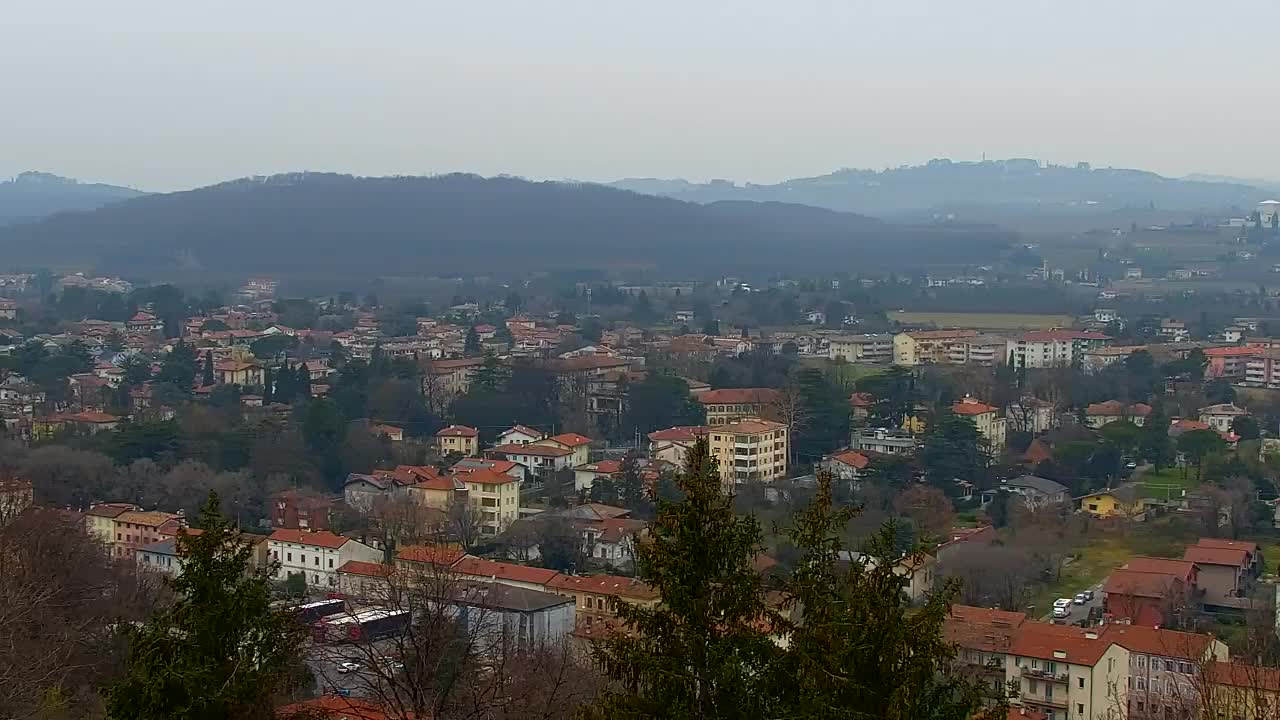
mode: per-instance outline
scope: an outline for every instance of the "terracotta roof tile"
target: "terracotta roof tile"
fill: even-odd
[[[309,531],[294,529],[276,529],[270,537],[271,541],[307,545],[332,549],[338,549],[351,539],[327,531]]]
[[[564,592],[584,592],[601,595],[647,601],[656,599],[660,596],[656,590],[638,579],[607,575],[577,576],[558,574],[545,584],[549,590],[556,590]]]
[[[507,563],[490,561],[472,557],[465,557],[452,566],[453,571],[459,574],[474,577],[489,578],[540,585],[545,585],[558,575],[557,571],[541,568],[537,568]]]
[[[477,429],[461,425],[451,425],[442,429],[435,434],[439,437],[475,437],[479,434]]]
[[[1180,632],[1166,629],[1133,625],[1111,624],[1106,626],[1100,636],[1104,640],[1113,642],[1133,652],[1192,660],[1199,660],[1204,658],[1213,638],[1205,634]]]
[[[351,560],[346,562],[336,570],[338,573],[363,576],[368,577],[387,577],[394,571],[391,567],[378,563]]]
[[[1183,558],[1202,565],[1211,565],[1243,567],[1247,564],[1247,553],[1244,549],[1232,548],[1219,548],[1192,546],[1185,549]]]
[[[694,398],[703,405],[714,404],[765,404],[778,402],[780,395],[779,391],[769,388],[734,388],[730,389],[711,390],[699,394]]]
[[[535,445],[506,444],[496,446],[490,449],[493,452],[509,455],[528,455],[548,457],[560,457],[571,455],[573,451],[558,447],[545,445]]]
[[[1016,632],[1009,652],[1015,655],[1088,666],[1095,665],[1110,646],[1111,642],[1096,638],[1088,638],[1084,629],[1071,626],[1062,626],[1036,622],[1025,622]],[[1065,657],[1057,656],[1062,653]]]

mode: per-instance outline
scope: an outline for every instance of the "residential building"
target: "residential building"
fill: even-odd
[[[1085,412],[1085,423],[1089,428],[1097,429],[1111,422],[1120,421],[1128,421],[1139,427],[1143,426],[1153,410],[1151,406],[1143,403],[1136,403],[1127,405],[1117,400],[1112,400],[1099,403],[1092,403],[1087,406]]]
[[[177,538],[171,537],[145,545],[137,551],[137,560],[140,568],[174,577],[181,573],[181,559],[178,555],[176,547]]]
[[[550,591],[549,584],[559,573],[554,570],[488,560],[465,556],[450,567],[450,573],[469,581],[483,581],[539,591]]]
[[[1146,509],[1140,486],[1136,483],[1126,483],[1119,486],[1093,492],[1080,498],[1080,510],[1097,517],[1115,517],[1134,518],[1142,514]]]
[[[699,437],[705,437],[709,429],[704,426],[678,426],[649,433],[649,456],[653,459],[669,462],[679,467],[683,467],[689,450]]]
[[[1191,336],[1190,332],[1186,327],[1184,322],[1168,319],[1163,319],[1158,332],[1160,336],[1168,339],[1173,342],[1185,342],[1190,340]]]
[[[546,437],[546,434],[538,430],[521,425],[517,425],[504,431],[497,436],[496,441],[496,445],[525,445],[536,441]]]
[[[473,457],[461,458],[450,470],[455,473],[462,473],[477,469],[488,469],[501,474],[506,474],[522,481],[526,476],[526,468],[518,463],[508,460]]]
[[[575,433],[564,433],[559,435],[544,438],[528,444],[532,446],[544,446],[564,449],[571,453],[569,462],[572,467],[587,464],[589,460],[591,438]]]
[[[1015,631],[1009,650],[1006,665],[1006,683],[1015,689],[1011,702],[1044,714],[1050,720],[1111,720],[1122,716],[1122,709],[1127,706],[1130,653],[1121,644],[1102,638],[1096,630],[1026,621]]]
[[[351,508],[367,513],[371,511],[377,502],[407,494],[407,488],[416,482],[416,479],[405,477],[397,477],[392,473],[359,474],[353,472],[347,477],[343,487],[344,502]]]
[[[1068,367],[1083,361],[1085,353],[1103,346],[1111,337],[1094,331],[1054,329],[1026,332],[1010,340],[1010,361],[1015,368],[1041,368]]]
[[[1202,704],[1206,705],[1206,717],[1225,718],[1231,720],[1273,720],[1280,705],[1280,669],[1233,662],[1214,662],[1205,667],[1203,673],[1205,692]]]
[[[446,405],[450,399],[467,391],[475,371],[484,364],[484,358],[469,358],[433,360],[426,363],[423,381],[423,394],[432,405],[442,407]]]
[[[1232,423],[1238,418],[1248,416],[1250,412],[1231,403],[1223,403],[1204,407],[1199,409],[1199,422],[1206,424],[1212,429],[1220,433],[1232,433]]]
[[[1246,382],[1253,385],[1275,388],[1280,388],[1280,349],[1266,349],[1249,358],[1246,362]]]
[[[572,598],[578,613],[591,621],[601,622],[617,617],[612,602],[626,603],[652,608],[661,601],[657,591],[638,579],[606,575],[581,576],[557,574],[545,585],[548,591]]]
[[[1030,396],[1025,396],[1006,406],[1005,413],[1008,429],[1038,435],[1057,427],[1058,423],[1056,408],[1053,403]]]
[[[911,603],[922,601],[934,589],[937,576],[937,557],[929,553],[921,553],[917,555],[905,554],[895,563],[893,570],[895,575],[907,579],[902,590]],[[876,558],[869,555],[847,551],[840,551],[839,560],[846,562],[859,563],[869,567],[876,567]]]
[[[940,364],[948,361],[948,347],[950,343],[959,339],[978,336],[978,331],[970,329],[948,329],[946,330],[932,330],[912,331],[896,334],[893,339],[893,364],[903,366],[912,366],[924,364]]]
[[[369,433],[376,438],[384,437],[391,442],[402,442],[404,438],[403,428],[387,424],[374,424],[369,427]]]
[[[561,594],[490,582],[465,582],[449,589],[448,596],[436,600],[442,605],[448,606],[477,652],[483,655],[497,655],[505,650],[528,651],[558,645],[567,639],[576,627],[575,599]]]
[[[870,429],[855,429],[851,434],[850,446],[851,450],[893,455],[914,455],[920,444],[920,440],[915,436],[905,432],[897,432],[882,428],[872,428]]]
[[[11,321],[17,318],[18,305],[15,301],[9,298],[0,298],[0,320],[7,320]]]
[[[487,454],[520,464],[536,477],[544,478],[564,468],[573,468],[574,452],[562,447],[529,443],[527,444],[501,444],[487,450]]]
[[[214,363],[215,380],[220,384],[231,384],[245,386],[262,386],[264,379],[264,369],[255,362],[249,362],[237,360],[227,360]]]
[[[85,512],[86,522],[86,528],[91,535],[110,548],[112,556],[117,556],[114,547],[116,534],[115,519],[127,511],[141,509],[137,506],[129,503],[98,503],[93,505]]]
[[[338,587],[338,569],[351,560],[375,563],[382,560],[383,552],[361,542],[326,531],[316,531],[276,529],[268,539],[267,547],[271,561],[278,563],[275,574],[276,580],[284,580],[291,575],[301,573],[309,587],[332,590]]]
[[[1256,542],[1243,540],[1234,540],[1215,538],[1202,538],[1198,539],[1196,546],[1200,547],[1244,550],[1246,554],[1246,565],[1249,577],[1258,578],[1262,573],[1265,565],[1260,546]]]
[[[1201,595],[1198,587],[1199,569],[1195,563],[1178,559],[1146,557],[1134,557],[1121,568],[1112,572],[1104,586],[1103,609],[1112,621],[1152,627],[1165,627],[1178,623],[1188,611],[1199,608]]]
[[[1190,546],[1184,550],[1183,559],[1195,563],[1198,567],[1197,585],[1203,592],[1203,603],[1209,606],[1243,608],[1248,602],[1241,602],[1245,597],[1251,582],[1251,576],[1248,552],[1242,548]]]
[[[415,483],[408,488],[408,494],[418,505],[446,512],[457,502],[467,502],[467,487],[461,478],[467,473],[480,468],[473,468],[466,471],[460,471],[445,475],[438,473],[421,476]]]
[[[888,363],[892,361],[894,349],[893,336],[889,334],[861,334],[859,335],[835,336],[828,338],[828,356],[832,359],[863,363]]]
[[[1199,713],[1203,689],[1200,674],[1203,667],[1229,662],[1229,650],[1225,643],[1208,634],[1196,634],[1136,625],[1110,624],[1105,626],[1100,638],[1122,647],[1129,652],[1126,711],[1125,717],[1134,720],[1163,720],[1167,718],[1190,720],[1201,717]]]
[[[144,311],[139,311],[126,322],[126,328],[128,332],[132,334],[147,335],[154,333],[163,331],[165,325],[154,315]]]
[[[711,456],[718,461],[722,481],[728,486],[749,482],[767,482],[785,478],[789,454],[789,434],[785,425],[757,418],[746,418],[733,423],[711,427],[709,446]]]
[[[856,480],[866,469],[870,461],[866,455],[853,450],[846,450],[825,457],[818,464],[819,468],[830,472],[833,478],[843,480]]]
[[[287,489],[271,495],[269,499],[271,523],[273,528],[312,530],[330,530],[330,520],[336,509],[337,500],[300,489]]]
[[[1003,336],[991,335],[977,335],[975,336],[958,338],[948,342],[946,348],[947,363],[956,364],[969,364],[987,367],[1007,363],[1009,355],[1009,340]]]
[[[1054,505],[1065,502],[1069,499],[1069,493],[1066,487],[1054,481],[1032,475],[1024,475],[1016,478],[1001,481],[1001,488],[1019,495],[1027,508],[1033,510]]]
[[[970,397],[965,397],[951,405],[952,413],[958,416],[967,417],[973,421],[978,431],[988,442],[992,452],[997,454],[1003,451],[1006,440],[1007,424],[1005,418],[999,416],[999,409]]]
[[[455,424],[444,428],[436,433],[438,447],[441,454],[459,453],[465,457],[473,456],[479,454],[479,431],[475,428]]]
[[[496,536],[518,518],[519,512],[521,481],[508,475],[488,469],[478,469],[469,472],[459,473],[453,476],[466,487],[468,503],[481,514],[478,519],[481,535],[487,537]]]
[[[600,478],[611,478],[620,472],[622,465],[621,461],[615,460],[604,460],[594,463],[588,463],[574,468],[575,481],[574,486],[575,491],[580,493],[585,490],[589,490]]]
[[[134,559],[138,550],[145,546],[159,541],[170,535],[181,525],[182,515],[157,511],[144,511],[129,509],[112,518],[114,536],[110,542],[112,557]]]
[[[953,604],[943,625],[942,634],[944,640],[957,646],[956,660],[968,668],[995,692],[1002,695],[1006,689],[1008,656],[1016,633],[1027,619],[1025,613],[982,608]]]
[[[1204,378],[1209,379],[1245,379],[1249,362],[1264,351],[1258,348],[1245,346],[1239,347],[1215,347],[1205,348],[1203,352],[1208,362],[1204,371]]]
[[[621,517],[603,519],[593,522],[581,522],[577,523],[582,531],[585,551],[588,557],[598,563],[624,571],[634,570],[635,548],[646,530],[647,525],[646,521]]]
[[[1145,346],[1108,346],[1088,349],[1083,352],[1081,367],[1085,373],[1094,374],[1108,367],[1124,360],[1133,353],[1139,350],[1145,350]]]
[[[778,403],[782,397],[778,390],[767,388],[737,388],[713,390],[699,394],[695,399],[702,404],[706,412],[707,425],[713,427],[733,423],[746,418],[759,418],[776,416]]]
[[[80,432],[90,435],[95,435],[100,432],[107,432],[115,430],[123,418],[106,413],[92,410],[86,410],[78,413],[61,415],[61,419],[64,424],[75,428]]]

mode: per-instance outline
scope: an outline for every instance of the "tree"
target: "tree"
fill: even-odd
[[[924,467],[928,481],[948,493],[955,492],[957,487],[952,481],[956,479],[966,480],[979,486],[984,479],[988,465],[987,442],[979,433],[972,419],[946,412],[932,428],[921,449],[920,464]]]
[[[272,367],[266,367],[263,373],[263,387],[262,402],[264,407],[270,405],[276,401],[274,394],[274,380]]]
[[[303,436],[309,448],[316,452],[321,452],[334,448],[344,436],[344,424],[341,413],[333,401],[324,398],[314,399],[307,403],[302,426]]]
[[[827,375],[817,368],[806,368],[797,373],[795,382],[800,401],[801,415],[804,419],[800,429],[791,435],[792,452],[804,462],[815,462],[825,455],[847,445],[851,426],[851,410],[847,398]]]
[[[478,331],[474,325],[468,327],[464,342],[464,354],[469,355],[475,355],[481,353],[481,343]]]
[[[910,369],[898,366],[893,366],[884,372],[867,378],[858,383],[858,390],[872,394],[874,402],[870,412],[871,419],[879,424],[892,428],[902,427],[905,419],[914,413],[919,398],[914,375]]]
[[[146,382],[151,379],[151,364],[149,360],[143,356],[134,354],[130,356],[125,360],[124,367],[124,373],[123,384],[130,386],[135,386]]]
[[[648,541],[637,546],[636,562],[640,577],[661,594],[662,604],[650,607],[614,602],[615,613],[631,632],[614,634],[594,648],[595,658],[614,684],[592,710],[599,718],[746,718],[771,716],[771,701],[760,680],[780,651],[757,626],[769,615],[752,562],[760,549],[761,531],[755,518],[734,515],[730,498],[722,492],[718,468],[703,438],[691,448],[685,468],[676,481],[685,497],[678,502],[661,501]]]
[[[1235,400],[1235,391],[1229,380],[1222,378],[1217,378],[1207,383],[1206,382],[1204,389],[1206,401],[1210,404],[1218,404],[1233,403]]]
[[[1141,428],[1126,420],[1116,420],[1108,423],[1099,428],[1099,434],[1108,442],[1116,446],[1123,452],[1131,452],[1141,445],[1143,434]]]
[[[212,387],[216,382],[212,350],[207,350],[204,359],[202,371],[202,380],[201,385],[204,387]]]
[[[244,540],[220,514],[218,497],[211,493],[200,518],[201,535],[180,532],[176,546],[184,568],[171,583],[177,597],[172,607],[158,614],[140,628],[125,627],[130,649],[125,678],[106,690],[107,711],[112,718],[271,718],[273,695],[284,688],[300,658],[305,629],[291,618],[270,608],[270,566],[249,570],[253,544]]]
[[[803,554],[786,585],[786,608],[803,608],[803,622],[780,621],[790,643],[784,655],[770,667],[767,682],[789,718],[881,718],[899,720],[971,718],[993,697],[989,687],[953,672],[956,647],[942,638],[942,629],[958,587],[953,580],[928,596],[922,608],[910,611],[903,592],[908,580],[896,570],[900,562],[918,563],[923,555],[913,551],[904,555],[896,550],[893,524],[884,527],[871,539],[861,561],[842,563],[843,549],[841,538],[854,510],[833,507],[830,475],[821,473],[816,500],[796,518],[787,536]]]
[[[1201,480],[1204,459],[1211,454],[1224,450],[1227,442],[1214,430],[1190,430],[1179,435],[1177,439],[1177,448],[1197,469],[1197,481]]]
[[[894,503],[895,510],[900,514],[911,519],[916,526],[927,538],[940,538],[952,528],[954,517],[954,511],[951,502],[945,493],[935,488],[919,484],[913,484],[896,497]]]
[[[1233,433],[1237,435],[1241,440],[1255,440],[1259,438],[1261,433],[1257,420],[1248,415],[1242,415],[1233,419],[1231,427]]]
[[[195,377],[196,362],[194,348],[180,340],[162,363],[156,379],[161,382],[171,383],[184,393],[190,393]]]
[[[656,430],[681,425],[701,425],[705,418],[702,405],[692,398],[686,382],[680,378],[660,372],[651,372],[641,381],[627,386],[626,402],[623,414],[622,430],[627,438],[637,434],[643,435]]]

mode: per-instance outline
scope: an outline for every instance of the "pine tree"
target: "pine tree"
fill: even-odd
[[[264,380],[262,400],[264,406],[274,403],[273,388],[274,381],[272,368],[268,367],[264,369]]]
[[[464,339],[464,354],[469,355],[479,354],[481,351],[481,347],[479,334],[474,325],[469,327]]]
[[[216,382],[214,370],[214,364],[213,355],[211,350],[207,350],[204,359],[202,374],[202,387],[212,387]]]
[[[272,695],[284,688],[300,661],[305,629],[290,617],[270,610],[270,567],[249,570],[252,547],[219,513],[217,496],[211,493],[201,515],[202,534],[179,534],[176,549],[182,561],[182,573],[171,583],[177,599],[171,608],[161,612],[140,628],[126,628],[130,649],[125,678],[105,690],[107,715],[118,720],[157,718],[181,720],[270,718]]]
[[[304,362],[299,364],[295,369],[295,389],[299,396],[303,398],[310,398],[312,395],[310,374]]]
[[[798,518],[787,535],[803,555],[785,588],[791,605],[803,609],[803,622],[782,625],[791,640],[785,654],[771,669],[769,684],[788,718],[883,720],[967,720],[980,710],[991,691],[986,686],[949,673],[956,650],[942,638],[942,629],[957,587],[953,583],[930,595],[923,607],[909,612],[903,591],[908,579],[894,571],[899,562],[917,562],[923,556],[895,551],[893,524],[886,525],[870,542],[863,561],[842,564],[842,534],[855,511],[849,508],[833,509],[830,474],[821,473],[816,499]],[[1003,717],[1002,707],[986,717]]]
[[[770,617],[752,561],[760,549],[761,531],[756,518],[734,516],[730,497],[722,491],[717,463],[710,455],[704,438],[692,447],[685,468],[676,480],[685,497],[677,502],[662,501],[648,541],[637,548],[636,562],[640,577],[661,593],[662,605],[648,608],[615,602],[615,613],[631,632],[616,634],[596,648],[596,659],[616,685],[598,701],[593,714],[601,718],[639,718],[701,719],[770,717],[771,704],[760,679],[780,651],[761,629],[760,622]]]
[[[274,401],[278,403],[287,404],[291,404],[297,395],[295,383],[295,376],[287,364],[280,368],[275,382],[274,395]]]

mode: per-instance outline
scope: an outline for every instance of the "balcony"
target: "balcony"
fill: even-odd
[[[1028,666],[1021,666],[1021,672],[1022,676],[1032,678],[1056,682],[1065,684],[1069,682],[1069,673],[1065,672],[1059,672],[1042,669],[1032,668]]]
[[[1065,709],[1069,708],[1069,698],[1066,693],[1050,697],[1039,695],[1034,695],[1024,692],[1021,696],[1021,701],[1025,704],[1031,704],[1045,707]]]

